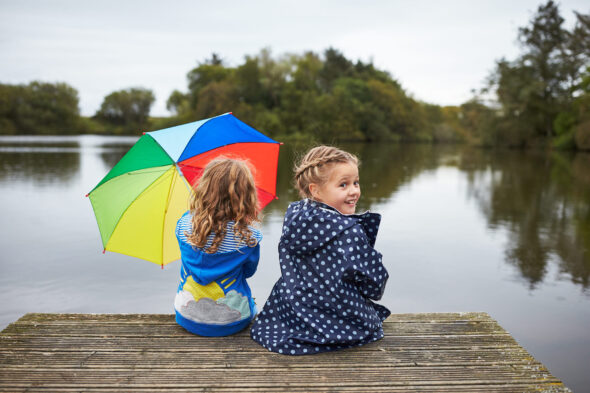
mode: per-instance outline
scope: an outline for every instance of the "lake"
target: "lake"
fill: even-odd
[[[358,155],[362,162],[360,170],[362,196],[359,211],[370,210],[383,215],[376,245],[391,276],[382,301],[394,313],[486,311],[514,336],[519,343],[575,391],[587,391],[590,386],[590,158],[590,154],[482,150],[460,146],[349,144],[340,146]],[[116,253],[102,253],[102,244],[90,202],[85,196],[137,140],[133,137],[82,136],[60,137],[4,137],[0,137],[0,329],[28,312],[137,313],[173,313],[173,299],[178,284],[180,264],[175,262],[164,267]],[[280,273],[277,248],[285,207],[299,196],[290,184],[293,159],[304,150],[286,144],[281,149],[277,199],[264,210],[262,252],[257,274],[249,280],[258,304],[262,306]]]

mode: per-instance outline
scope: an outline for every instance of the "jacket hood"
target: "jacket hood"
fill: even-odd
[[[381,218],[377,213],[366,212],[362,214],[344,215],[332,207],[323,203],[306,199],[289,204],[283,224],[283,231],[280,242],[282,246],[288,246],[293,252],[304,254],[310,253],[323,247],[344,231],[356,225],[360,225],[368,238],[369,242],[372,248],[375,242]]]

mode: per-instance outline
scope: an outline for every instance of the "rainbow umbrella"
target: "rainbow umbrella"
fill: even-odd
[[[174,231],[177,221],[187,209],[191,186],[196,184],[206,165],[213,159],[220,156],[244,159],[249,163],[255,179],[261,209],[276,197],[276,177],[280,144],[234,117],[230,112],[219,116],[144,134],[101,181],[88,194],[96,217],[104,249],[143,259],[163,266],[181,257]]]

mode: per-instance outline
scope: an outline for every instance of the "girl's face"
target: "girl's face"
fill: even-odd
[[[359,180],[358,168],[354,163],[349,162],[345,163],[339,163],[331,164],[329,179],[323,184],[310,184],[310,191],[315,200],[326,204],[336,209],[343,214],[354,214],[356,209],[356,205],[361,194]]]

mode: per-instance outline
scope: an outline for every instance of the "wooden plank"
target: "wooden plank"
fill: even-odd
[[[0,368],[0,381],[12,379],[12,386],[19,387],[41,384],[47,388],[58,387],[74,383],[97,387],[119,385],[117,386],[204,387],[213,385],[217,387],[238,388],[243,386],[272,388],[278,386],[320,387],[325,386],[403,386],[410,384],[423,386],[447,384],[494,384],[509,381],[524,383],[557,383],[561,382],[540,365],[530,370],[506,365],[494,366],[420,367],[363,368],[361,373],[356,367],[335,369],[328,373],[318,373],[315,369],[291,367],[286,373],[283,369],[272,368],[252,370],[243,368],[207,369],[206,373],[196,372],[194,368],[167,368],[122,370],[118,369],[62,369],[58,372],[49,368],[37,368],[33,374],[30,370]]]
[[[83,314],[73,313],[67,314],[45,313],[27,313],[17,321],[24,322],[30,321],[35,322],[44,322],[54,321],[63,323],[69,321],[77,324],[85,321],[94,322],[92,321],[106,322],[111,321],[119,323],[124,322],[134,323],[141,322],[149,324],[170,323],[174,323],[174,315],[170,314]],[[487,313],[479,312],[466,312],[464,313],[427,313],[405,314],[393,314],[383,323],[386,325],[393,322],[422,322],[430,321],[434,322],[451,321],[491,321],[490,317]]]
[[[160,324],[154,325],[144,324],[116,323],[112,322],[106,323],[98,323],[75,324],[71,323],[63,324],[41,322],[35,323],[13,323],[6,327],[2,334],[9,335],[35,335],[48,337],[53,336],[67,337],[100,336],[132,337],[136,336],[165,337],[177,337],[191,335],[177,324]],[[397,322],[389,323],[386,327],[385,333],[389,336],[422,335],[459,335],[507,334],[497,323],[488,321],[484,322],[477,322],[423,322],[409,323]],[[240,332],[239,336],[248,336],[248,329]]]
[[[480,385],[476,384],[458,385],[402,386],[374,386],[370,387],[370,392],[401,392],[442,393],[465,392],[480,393],[512,393],[543,392],[547,393],[568,392],[559,385],[545,384],[528,384],[512,383],[510,384]],[[0,387],[0,392],[8,392],[12,393],[23,392],[31,393],[38,392],[74,392],[79,393],[80,391],[97,393],[122,392],[145,393],[160,392],[181,393],[204,392],[236,392],[236,388],[228,388],[212,386],[200,388],[194,387],[176,388],[155,386],[144,388],[133,387],[125,390],[115,387],[103,387],[99,388],[84,386],[84,388],[76,387],[54,387],[50,389],[39,387],[23,387],[19,388],[13,387],[6,389]],[[240,387],[238,392],[265,392],[269,391],[276,392],[309,392],[310,388],[302,387],[277,387],[269,389],[257,387]],[[355,386],[314,387],[313,392],[367,392],[366,388]]]
[[[261,347],[247,336],[237,336],[209,339],[194,336],[178,337],[115,337],[111,336],[99,337],[95,336],[85,337],[57,337],[5,335],[0,335],[0,348],[15,350],[21,349],[50,351],[55,350],[64,350],[77,351],[82,349],[94,351],[147,351],[145,350],[180,352],[240,351],[261,352]],[[366,351],[387,351],[393,348],[398,349],[486,349],[519,347],[512,337],[507,335],[481,335],[433,336],[386,336],[381,340],[362,347]]]
[[[475,351],[469,349],[453,350],[391,350],[367,359],[367,351],[343,351],[319,354],[311,357],[289,357],[265,353],[253,356],[251,352],[187,352],[180,354],[173,352],[141,351],[129,352],[91,351],[71,351],[47,352],[34,350],[14,351],[0,351],[0,364],[7,368],[79,368],[154,368],[166,366],[203,369],[241,366],[250,368],[291,367],[327,368],[336,367],[385,367],[408,366],[455,366],[513,364],[531,364],[536,362],[521,348],[510,349],[490,349]],[[206,358],[208,362],[197,361],[201,358]]]
[[[175,324],[173,315],[125,314],[28,314],[6,328],[0,335],[0,391],[135,391],[169,391],[176,392],[199,391],[360,391],[509,392],[543,391],[564,392],[569,391],[493,320],[486,313],[456,313],[434,314],[393,314],[384,324],[385,338],[360,348],[311,356],[291,357],[268,352],[250,339],[247,330],[231,337],[209,338],[194,336]]]

